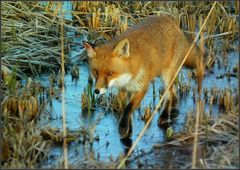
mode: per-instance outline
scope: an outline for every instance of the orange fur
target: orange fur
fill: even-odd
[[[142,22],[128,29],[120,35],[115,37],[105,44],[94,47],[87,43],[83,43],[87,51],[90,61],[90,68],[96,80],[96,89],[107,88],[110,86],[114,86],[121,90],[121,94],[118,96],[128,96],[124,93],[131,93],[132,96],[120,119],[119,130],[121,137],[125,138],[131,136],[131,113],[138,107],[148,88],[149,84],[156,76],[160,76],[162,78],[165,88],[169,84],[179,66],[190,47],[191,43],[177,24],[177,22],[167,16],[152,16],[147,18]],[[184,66],[195,69],[197,70],[198,90],[200,93],[204,71],[203,60],[203,56],[204,50],[195,45],[187,59]],[[174,86],[168,91],[163,112],[169,113],[173,104],[175,103],[176,97]],[[124,101],[122,101],[122,106],[124,106]]]

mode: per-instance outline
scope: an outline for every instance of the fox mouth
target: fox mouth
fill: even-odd
[[[101,88],[99,94],[102,95],[106,93],[107,89],[108,88]]]

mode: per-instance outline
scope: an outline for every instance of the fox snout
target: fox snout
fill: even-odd
[[[102,95],[100,94],[105,94],[107,90],[107,83],[104,77],[100,76],[95,77],[93,76],[95,80],[95,88],[94,92],[95,94],[99,94]]]
[[[94,92],[94,93],[99,94],[100,92],[100,90],[99,89],[95,89]]]
[[[107,89],[105,88],[99,88],[101,89],[95,88],[94,93],[97,94],[101,94],[99,95],[104,94],[105,94]]]
[[[101,94],[99,95],[105,94],[107,89],[105,88],[97,89],[97,87],[94,91],[95,94]]]

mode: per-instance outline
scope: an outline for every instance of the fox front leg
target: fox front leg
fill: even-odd
[[[119,105],[121,112],[123,112],[127,105],[129,99],[129,95],[127,91],[125,89],[121,89],[120,91],[119,89],[118,95],[118,99]]]
[[[132,131],[132,127],[131,114],[137,109],[143,98],[147,90],[145,89],[141,91],[137,91],[132,94],[130,101],[122,114],[120,118],[119,124],[119,128],[118,128],[120,136],[122,139],[126,138],[130,138],[131,136]]]

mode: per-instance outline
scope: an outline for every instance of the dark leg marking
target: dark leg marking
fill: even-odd
[[[127,106],[122,115],[119,122],[119,128],[118,128],[121,138],[129,138],[131,136],[132,130],[131,115],[130,115],[132,107],[132,103],[130,102]]]

